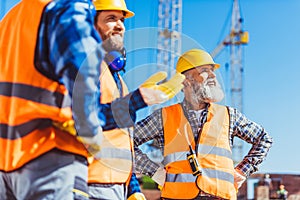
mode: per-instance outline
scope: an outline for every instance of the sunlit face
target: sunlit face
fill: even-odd
[[[224,94],[221,87],[216,78],[213,65],[203,65],[187,71],[183,73],[186,77],[186,78],[184,82],[184,91],[186,99],[192,103],[197,104],[203,103],[204,102],[208,103],[217,102],[222,100],[224,96]]]
[[[279,189],[283,190],[285,188],[284,185],[281,184],[279,187]]]
[[[98,12],[95,22],[95,27],[99,33],[103,41],[103,48],[107,51],[117,50],[121,50],[123,47],[125,27],[124,24],[124,16],[123,11],[111,10],[107,10],[109,11],[102,11]]]

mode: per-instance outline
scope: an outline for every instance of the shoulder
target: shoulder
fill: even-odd
[[[73,1],[66,0],[62,0],[60,1],[52,1],[47,5],[45,9],[45,13],[56,18],[64,18],[67,16],[69,16],[71,20],[71,18],[75,18],[75,15],[77,20],[81,20],[77,17],[81,14],[83,18],[89,16],[89,14],[91,14],[95,15],[96,12],[93,6],[93,4],[88,2],[89,1],[81,0],[71,0]]]

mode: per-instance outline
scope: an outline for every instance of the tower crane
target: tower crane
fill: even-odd
[[[157,58],[157,62],[159,70],[167,71],[170,75],[173,68],[174,70],[176,56],[179,56],[181,53],[181,40],[182,22],[181,24],[182,16],[182,0],[159,0],[158,9],[158,41],[157,45],[158,47]]]
[[[231,106],[237,109],[242,112],[243,110],[243,70],[244,72],[243,63],[243,45],[247,44],[249,39],[249,34],[242,29],[243,18],[241,17],[239,4],[238,0],[233,0],[233,3],[231,19],[231,27],[230,32],[225,38],[211,53],[212,57],[216,57],[225,47],[230,47],[230,94]],[[234,163],[237,164],[242,159],[243,153],[243,141],[239,139],[234,141],[232,150]]]
[[[179,56],[181,52],[182,8],[182,0],[159,0],[158,9],[158,43],[157,62],[159,70],[167,71],[169,75],[173,67],[174,69],[176,56]],[[230,33],[225,38],[211,53],[214,58],[226,47],[230,47],[230,92],[231,106],[236,108],[242,112],[243,98],[242,99],[243,75],[243,45],[247,44],[249,37],[248,32],[242,30],[242,26],[243,20],[240,13],[239,0],[233,0],[231,20],[231,26]],[[235,165],[242,159],[243,151],[243,141],[238,139],[234,141],[233,148],[233,158]]]

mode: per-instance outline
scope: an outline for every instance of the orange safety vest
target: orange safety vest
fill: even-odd
[[[57,148],[69,152],[86,156],[85,147],[73,136],[67,133],[54,128],[51,124],[52,121],[64,122],[72,119],[72,115],[70,103],[66,103],[68,98],[68,92],[64,86],[48,78],[37,71],[34,66],[34,55],[38,32],[38,29],[43,9],[51,0],[23,0],[14,7],[3,19],[0,23],[0,41],[1,45],[0,54],[0,103],[1,107],[0,112],[0,170],[8,172],[18,169],[31,160],[52,149]]]
[[[125,183],[129,178],[132,168],[133,155],[132,144],[131,138],[128,131],[124,129],[114,129],[107,131],[103,131],[103,140],[101,144],[101,151],[97,155],[97,159],[89,158],[89,162],[90,164],[88,168],[89,174],[88,183]],[[116,99],[120,97],[119,91],[111,73],[106,63],[102,61],[101,68],[101,74],[100,78],[101,90],[101,103],[109,103]],[[124,95],[128,94],[127,88],[120,76]]]
[[[164,163],[166,171],[167,171],[166,180],[162,190],[162,197],[173,199],[193,199],[200,193],[199,188],[206,193],[226,199],[236,199],[236,190],[234,186],[234,169],[231,149],[229,143],[229,139],[228,135],[229,131],[229,115],[226,107],[215,104],[211,104],[208,110],[207,120],[203,127],[199,142],[197,158],[203,175],[193,176],[191,168],[187,159],[187,155],[189,151],[188,145],[191,144],[194,149],[195,145],[195,141],[191,127],[186,118],[180,104],[177,104],[163,109],[164,134],[165,138],[164,153]]]

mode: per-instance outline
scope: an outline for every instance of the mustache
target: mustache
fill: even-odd
[[[193,88],[193,91],[191,95],[195,102],[204,102],[209,103],[221,101],[224,97],[224,93],[221,86],[220,85],[216,80],[208,82],[210,84],[204,83],[203,83]]]
[[[212,85],[213,86],[219,86],[219,85],[218,81],[214,78],[210,78],[206,79],[203,83],[203,85],[208,86]]]

